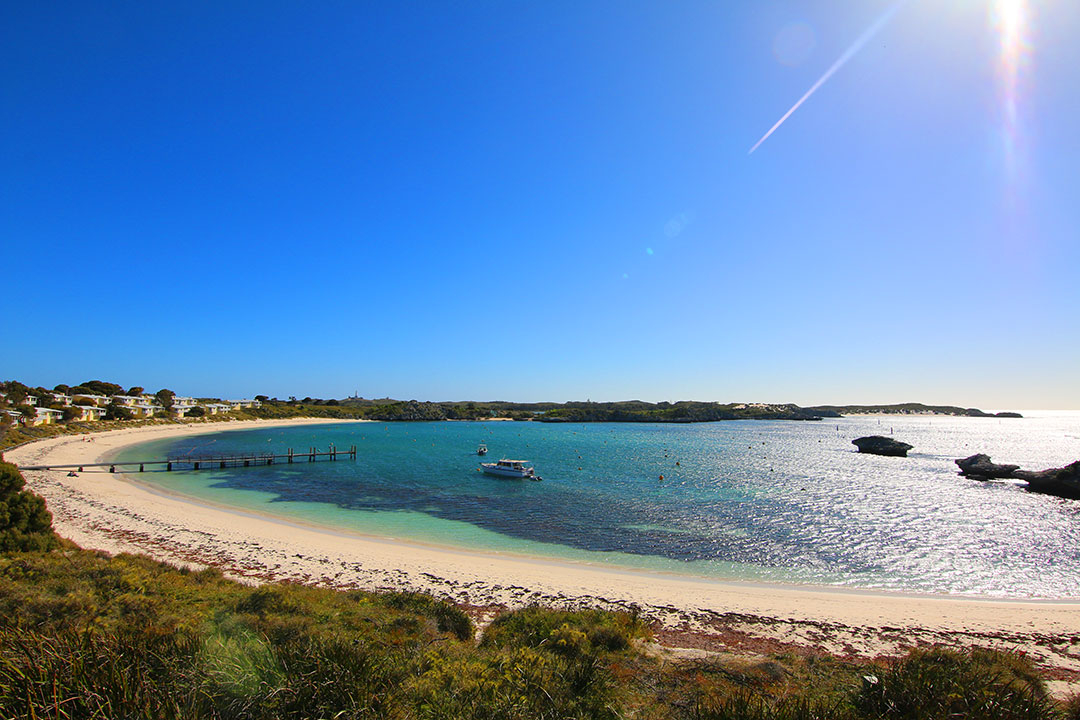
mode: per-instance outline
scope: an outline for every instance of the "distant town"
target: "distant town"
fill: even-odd
[[[164,389],[152,394],[139,387],[126,389],[111,383],[93,381],[77,386],[58,385],[52,391],[40,387],[32,388],[16,381],[0,382],[0,424],[7,425],[37,426],[66,422],[92,422],[106,420],[139,420],[157,417],[190,418],[220,415],[239,410],[262,407],[262,399],[223,400],[219,399],[199,399],[177,395],[170,390]]]

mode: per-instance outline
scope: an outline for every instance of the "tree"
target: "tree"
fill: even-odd
[[[265,395],[257,395],[256,394],[255,399],[261,402],[267,402],[269,399],[269,397]]]
[[[35,418],[37,415],[37,410],[33,407],[29,405],[23,404],[19,404],[15,409],[25,418]]]
[[[69,422],[81,419],[82,417],[82,410],[73,404],[73,405],[62,408],[62,420],[65,422]]]
[[[166,389],[160,389],[155,395],[158,402],[168,411],[172,409],[173,403],[173,399],[176,395],[173,391]]]
[[[138,386],[134,386],[129,389],[126,394],[130,396],[141,396],[145,391],[144,387]]]
[[[23,490],[24,480],[16,467],[8,463],[0,463],[0,552],[18,552],[47,550],[57,545],[57,539],[51,527],[52,518],[42,498],[31,492]]]
[[[189,409],[187,413],[187,417],[204,417],[206,414],[206,410],[200,406],[196,406]]]
[[[90,394],[97,394],[110,396],[123,394],[123,387],[117,384],[96,380],[83,382],[80,386],[90,390]]]
[[[86,405],[95,406],[97,405],[96,401],[91,398],[85,396],[77,395],[72,398],[72,405]]]
[[[133,418],[133,414],[131,410],[118,404],[114,401],[107,406],[105,415],[105,419],[110,420],[130,420]]]
[[[63,384],[59,384],[54,387],[54,392],[68,395],[71,394],[71,387],[67,385]]]

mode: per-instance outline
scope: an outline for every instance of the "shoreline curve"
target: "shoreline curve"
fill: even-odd
[[[759,651],[812,647],[836,654],[874,656],[900,654],[907,648],[929,643],[1012,647],[1029,653],[1073,682],[1080,681],[1080,600],[1032,600],[920,595],[858,589],[728,580],[493,551],[479,551],[341,531],[165,492],[103,469],[70,478],[62,471],[23,471],[28,487],[46,499],[58,533],[86,549],[145,554],[171,563],[218,567],[230,576],[253,582],[285,580],[345,589],[425,592],[471,607],[480,623],[497,608],[514,608],[532,604],[633,610],[656,622],[661,643],[700,652],[729,647],[734,637],[742,648]],[[93,434],[62,436],[33,442],[5,452],[8,461],[23,465],[93,462],[133,444],[186,435],[287,425],[341,424],[337,419],[287,419],[141,427]]]

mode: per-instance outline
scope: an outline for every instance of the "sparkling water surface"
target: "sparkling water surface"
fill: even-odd
[[[358,447],[358,459],[191,472],[146,472],[137,480],[200,499],[354,532],[477,549],[512,552],[713,577],[946,594],[1047,598],[1080,597],[1080,502],[1029,493],[1014,483],[983,483],[958,476],[953,460],[979,452],[1035,470],[1080,460],[1080,413],[1035,413],[1019,419],[912,416],[858,416],[820,422],[738,421],[697,424],[550,424],[522,422],[354,423],[232,431],[147,443],[123,450],[122,460],[170,455],[257,452]],[[487,459],[531,459],[543,482],[501,479],[479,474],[476,447],[482,441],[490,448]],[[869,434],[889,435],[916,446],[907,459],[856,454],[850,439]]]

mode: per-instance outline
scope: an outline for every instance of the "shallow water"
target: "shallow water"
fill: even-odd
[[[741,421],[687,425],[492,423],[361,423],[234,431],[145,444],[124,450],[123,458],[222,453],[358,446],[358,459],[194,472],[144,473],[138,479],[202,499],[352,531],[429,542],[720,577],[950,594],[1046,598],[1080,596],[1080,502],[1030,494],[1016,485],[982,483],[957,476],[953,459],[984,451],[996,460],[1038,469],[1080,460],[1080,413],[1044,413],[1017,419],[866,416],[819,422]],[[482,440],[490,448],[489,460],[504,457],[532,459],[543,483],[500,479],[479,474],[475,448]],[[850,440],[868,434],[890,435],[916,446],[907,459],[856,454]]]

